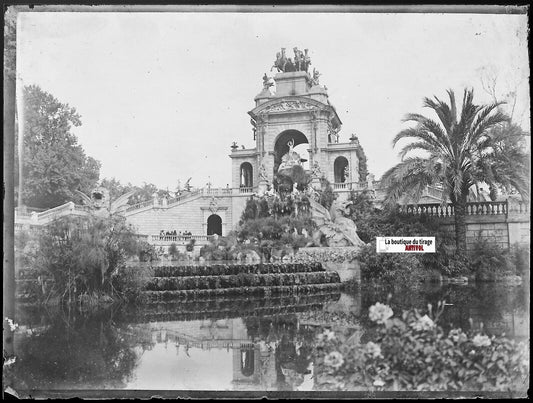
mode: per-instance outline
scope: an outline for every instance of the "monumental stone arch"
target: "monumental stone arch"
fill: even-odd
[[[307,70],[310,61],[301,65],[299,69],[295,67],[289,69],[280,67],[279,56],[274,67],[278,67],[278,73],[273,77],[263,76],[264,89],[254,98],[255,106],[249,113],[256,147],[248,149],[235,149],[231,152],[233,177],[233,186],[243,186],[240,174],[243,164],[250,164],[253,175],[252,183],[256,186],[262,182],[271,183],[282,161],[283,156],[289,152],[289,141],[294,148],[306,144],[307,155],[301,159],[305,169],[317,176],[323,176],[332,183],[359,183],[359,163],[356,152],[358,144],[351,142],[339,143],[339,133],[342,123],[334,107],[329,100],[327,88],[319,83],[320,74],[315,69],[312,76]],[[337,157],[342,157],[342,172],[339,173],[339,162],[335,163]]]

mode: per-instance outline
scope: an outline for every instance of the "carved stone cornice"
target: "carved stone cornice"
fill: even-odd
[[[274,98],[258,106],[248,113],[254,119],[261,117],[266,118],[271,114],[278,115],[276,114],[291,113],[302,113],[316,111],[323,111],[329,113],[335,113],[334,109],[330,106],[314,99],[302,96],[284,96],[286,97]]]
[[[264,113],[283,112],[302,111],[314,111],[320,109],[315,105],[311,103],[299,100],[288,100],[284,101],[271,105],[267,106],[266,108],[261,111]]]

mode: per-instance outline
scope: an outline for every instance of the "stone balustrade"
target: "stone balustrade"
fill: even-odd
[[[434,203],[430,204],[410,204],[400,207],[399,211],[406,214],[415,215],[425,215],[439,217],[451,217],[455,215],[454,206],[450,203],[443,205],[441,204]],[[502,215],[506,216],[508,213],[508,204],[506,200],[502,202],[469,202],[466,206],[466,216],[483,215]]]
[[[37,221],[40,223],[48,222],[52,220],[61,216],[66,215],[73,211],[75,204],[72,202],[68,202],[64,204],[37,214]]]
[[[336,190],[364,190],[368,188],[368,183],[366,182],[344,182],[340,183],[333,183],[333,189]]]
[[[166,201],[162,198],[155,198],[129,206],[124,210],[127,212],[149,207],[160,207],[167,208],[171,206],[174,206],[184,201],[191,199],[196,196],[229,196],[243,194],[253,194],[258,188],[253,187],[227,188],[205,188],[197,189],[193,191],[185,193],[177,197],[166,200]]]
[[[139,209],[144,207],[153,206],[154,202],[154,200],[152,199],[150,200],[132,205],[125,210],[126,212]]]
[[[214,236],[210,235],[162,235],[156,234],[158,235],[150,235],[151,242],[178,242],[189,241],[193,239],[196,241],[208,241]]]

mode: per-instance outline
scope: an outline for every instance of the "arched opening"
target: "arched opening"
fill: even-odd
[[[248,162],[245,162],[241,164],[240,169],[240,187],[253,187],[253,169],[252,165]]]
[[[340,156],[335,159],[334,164],[334,182],[337,183],[343,183],[349,180],[349,176],[348,161],[345,157],[341,156]]]
[[[222,236],[222,221],[221,217],[216,214],[213,214],[208,217],[207,222],[207,235],[212,235],[216,234],[220,236]]]
[[[289,152],[289,148],[288,144],[290,140],[294,140],[293,151],[300,155],[300,162],[305,170],[309,170],[309,157],[308,146],[309,142],[306,136],[298,130],[290,129],[291,130],[286,130],[280,133],[277,138],[274,147],[274,174],[276,174],[284,156]]]
[[[244,376],[248,377],[254,374],[254,350],[252,349],[241,349],[241,372]]]

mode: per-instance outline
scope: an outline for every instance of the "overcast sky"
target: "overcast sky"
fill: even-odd
[[[233,140],[248,147],[254,146],[248,111],[254,108],[253,98],[262,90],[262,75],[269,72],[279,48],[309,48],[313,67],[322,72],[321,83],[327,86],[330,99],[343,123],[339,141],[347,141],[352,132],[358,135],[368,157],[370,171],[378,178],[399,159],[390,141],[406,124],[400,120],[408,112],[430,113],[421,107],[423,97],[435,95],[445,98],[448,87],[462,94],[464,86],[474,87],[477,102],[487,102],[491,98],[482,90],[480,77],[483,71],[498,73],[497,89],[501,97],[516,87],[518,100],[515,114],[529,130],[527,15],[481,14],[250,13],[51,13],[20,13],[17,64],[23,84],[36,84],[60,100],[76,108],[82,117],[82,126],[74,130],[87,154],[102,162],[101,176],[135,184],[150,182],[162,188],[175,189],[179,178],[182,183],[191,176],[193,186],[204,186],[209,178],[214,185],[222,187],[231,182],[230,146]]]

